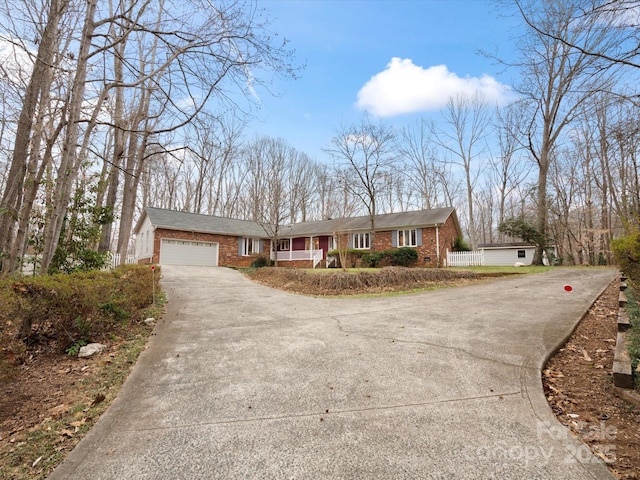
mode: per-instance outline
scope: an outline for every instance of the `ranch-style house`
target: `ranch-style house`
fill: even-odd
[[[366,216],[298,223],[278,227],[278,242],[272,242],[274,228],[257,222],[155,208],[146,207],[134,230],[136,237],[136,251],[139,262],[166,265],[230,266],[243,267],[249,266],[257,256],[262,255],[275,259],[276,255],[280,266],[311,268],[330,265],[332,259],[327,257],[327,253],[336,248],[340,239],[340,246],[347,244],[348,248],[367,250],[371,249],[370,218]],[[419,258],[418,265],[431,267],[442,266],[446,258],[446,251],[451,249],[461,232],[455,209],[450,207],[375,215],[375,251],[398,247],[411,247],[418,251]],[[276,248],[271,247],[272,243],[278,243]]]

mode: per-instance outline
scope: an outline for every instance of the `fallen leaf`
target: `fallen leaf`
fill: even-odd
[[[48,409],[48,413],[49,412],[54,415],[57,415],[65,412],[67,408],[64,404],[62,404],[55,407]]]
[[[582,354],[585,361],[592,361],[592,360],[585,348],[582,349]]]

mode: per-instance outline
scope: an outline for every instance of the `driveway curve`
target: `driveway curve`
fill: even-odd
[[[509,479],[612,479],[605,465],[556,421],[544,398],[539,372],[546,358],[567,337],[582,316],[617,273],[611,269],[555,269],[546,273],[489,280],[474,285],[399,296],[368,298],[313,298],[285,293],[252,283],[238,272],[224,268],[164,267],[162,283],[169,296],[166,314],[114,404],[49,479]]]

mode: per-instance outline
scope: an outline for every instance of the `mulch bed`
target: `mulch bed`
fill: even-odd
[[[615,395],[612,377],[612,369],[617,327],[619,283],[615,281],[611,284],[587,313],[565,345],[551,358],[543,372],[543,381],[546,395],[552,409],[561,423],[568,427],[573,434],[590,447],[594,453],[605,461],[614,475],[621,479],[640,479],[640,409],[629,404]]]

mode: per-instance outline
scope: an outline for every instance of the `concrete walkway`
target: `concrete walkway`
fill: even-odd
[[[170,299],[165,317],[115,403],[49,479],[525,479],[612,479],[606,467],[556,421],[543,396],[539,370],[547,356],[560,344],[616,273],[611,269],[555,269],[547,273],[486,281],[469,286],[394,297],[323,299],[293,295],[256,285],[233,270],[195,267],[163,267],[163,285]],[[563,285],[572,284],[573,292],[564,292]]]

